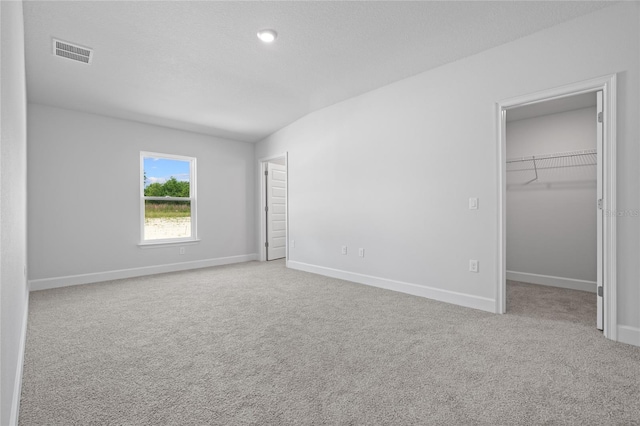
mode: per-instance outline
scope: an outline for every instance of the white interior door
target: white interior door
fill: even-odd
[[[266,246],[267,260],[272,260],[286,257],[286,178],[287,180],[286,166],[267,162],[266,179],[266,202],[267,242]]]
[[[603,177],[603,154],[604,150],[603,141],[604,116],[603,109],[603,91],[597,91],[597,114],[596,118],[597,122],[597,204],[596,208],[597,220],[597,228],[596,232],[597,236],[597,329],[603,330],[604,314],[603,260]]]

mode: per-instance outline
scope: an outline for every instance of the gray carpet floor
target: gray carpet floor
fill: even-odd
[[[280,262],[256,262],[35,292],[31,294],[19,425],[475,425],[558,424],[597,425],[640,424],[640,348],[608,341],[595,328],[594,294],[515,283],[508,285],[508,315],[497,315],[288,269]]]

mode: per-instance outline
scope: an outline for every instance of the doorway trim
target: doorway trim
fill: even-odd
[[[617,173],[616,158],[616,73],[563,86],[503,100],[496,103],[498,179],[498,229],[497,277],[495,297],[495,312],[501,314],[506,313],[506,110],[513,108],[586,93],[603,91],[604,114],[603,147],[603,234],[602,242],[603,264],[602,278],[604,295],[604,336],[617,342],[617,286],[616,267],[617,263],[616,242],[616,179]]]
[[[260,196],[260,203],[258,207],[259,213],[259,230],[257,238],[259,251],[259,261],[267,261],[267,254],[265,245],[266,233],[266,213],[265,209],[266,201],[266,195],[264,189],[266,184],[265,173],[264,175],[265,166],[269,161],[284,158],[287,178],[285,190],[286,192],[285,206],[286,216],[286,222],[285,226],[286,230],[285,251],[285,262],[288,262],[289,256],[289,212],[288,208],[289,202],[289,183],[288,152],[261,158],[258,161],[259,190]]]

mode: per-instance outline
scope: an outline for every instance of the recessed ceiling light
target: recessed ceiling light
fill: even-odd
[[[272,43],[277,37],[277,32],[271,29],[265,29],[267,30],[262,30],[257,33],[258,38],[262,41],[266,43]]]

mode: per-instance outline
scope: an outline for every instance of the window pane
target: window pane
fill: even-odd
[[[176,201],[164,200],[160,201],[152,200],[145,200],[144,240],[152,240],[191,237],[191,201]]]
[[[144,196],[151,196],[190,197],[190,162],[188,161],[164,158],[144,157],[143,165],[144,167]]]

